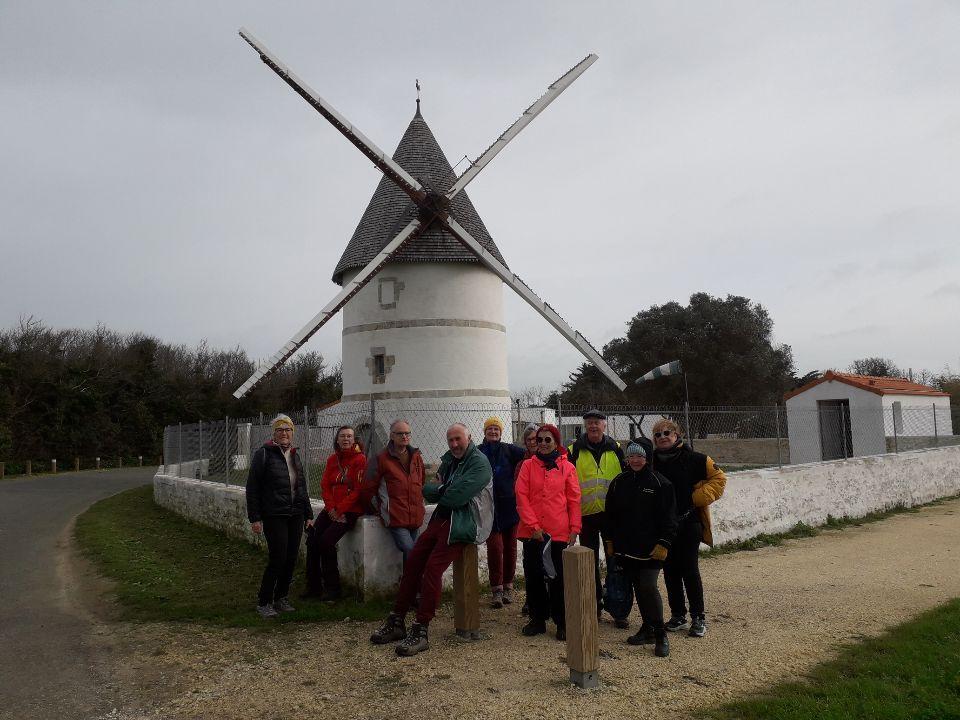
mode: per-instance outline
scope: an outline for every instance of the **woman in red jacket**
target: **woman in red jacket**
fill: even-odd
[[[556,636],[558,640],[566,640],[562,563],[562,551],[574,543],[581,529],[581,492],[575,466],[567,459],[558,428],[546,423],[538,429],[536,435],[537,450],[533,457],[523,462],[516,484],[517,507],[520,517],[518,536],[523,542],[523,561],[530,620],[522,629],[523,635],[532,636],[546,632],[546,619],[551,616],[557,627]],[[545,553],[546,542],[550,542],[550,549]]]
[[[358,517],[364,514],[361,489],[366,467],[366,458],[361,444],[357,442],[354,427],[345,426],[338,428],[335,437],[335,452],[328,457],[321,481],[321,490],[324,508],[319,514],[307,539],[307,560],[306,564],[307,584],[306,597],[321,597],[325,600],[338,600],[342,595],[336,547],[338,541],[353,528]]]

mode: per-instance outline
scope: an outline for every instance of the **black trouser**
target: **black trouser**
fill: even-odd
[[[566,542],[551,542],[551,555],[556,573],[556,577],[552,579],[546,577],[543,565],[544,541],[527,539],[523,541],[523,564],[529,616],[533,620],[544,621],[551,617],[559,629],[565,627],[565,610],[563,586],[563,562],[562,553],[567,547]]]
[[[582,516],[582,527],[580,535],[580,544],[594,551],[594,558],[595,581],[598,611],[603,608],[602,598],[603,588],[600,577],[599,562],[599,554],[601,546],[601,539],[606,542],[609,538],[605,512]]]
[[[258,605],[267,605],[288,595],[290,585],[299,550],[300,538],[303,532],[304,522],[303,515],[273,516],[263,518],[263,530],[268,550],[268,563],[264,571],[258,595]]]
[[[624,563],[626,572],[632,583],[637,604],[643,623],[651,625],[655,630],[663,630],[664,622],[662,598],[658,586],[658,579],[662,564],[656,561],[640,561],[625,559]]]
[[[684,590],[693,616],[702,616],[704,612],[704,599],[703,586],[699,568],[699,548],[702,536],[702,526],[698,519],[688,519],[681,522],[677,535],[671,546],[664,567],[664,578],[672,617],[682,617],[686,615],[687,609],[685,601]]]
[[[307,592],[313,594],[320,594],[324,588],[332,595],[341,593],[341,586],[336,545],[343,536],[353,528],[358,517],[356,513],[345,513],[345,522],[335,522],[324,509],[318,516],[313,526],[307,533],[306,550],[306,570]]]

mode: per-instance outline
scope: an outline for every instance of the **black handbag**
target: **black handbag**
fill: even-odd
[[[608,561],[603,596],[604,608],[615,618],[624,618],[628,616],[631,610],[633,602],[633,587],[622,564],[614,558]]]

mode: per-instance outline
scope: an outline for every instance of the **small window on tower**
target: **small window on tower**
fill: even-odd
[[[385,359],[385,354],[378,354],[374,356],[374,375],[378,377],[382,377],[386,374]]]

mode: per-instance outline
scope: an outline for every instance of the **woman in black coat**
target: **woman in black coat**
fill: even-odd
[[[629,467],[611,482],[606,496],[606,511],[611,539],[606,548],[608,557],[613,557],[624,569],[632,583],[638,606],[643,622],[638,632],[626,641],[634,646],[655,642],[655,655],[666,658],[669,652],[663,613],[663,605],[658,586],[658,577],[677,531],[676,498],[670,482],[650,469],[648,459],[654,450],[648,440],[642,439],[628,444],[626,458]]]

